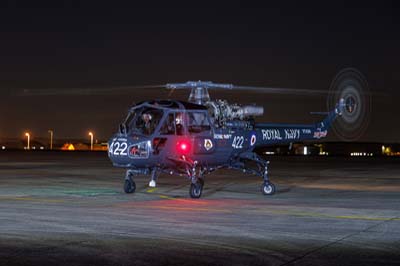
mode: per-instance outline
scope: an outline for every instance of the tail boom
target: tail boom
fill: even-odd
[[[305,141],[310,140],[317,140],[326,137],[329,129],[336,118],[341,115],[343,110],[345,106],[343,98],[341,99],[333,111],[329,112],[324,120],[318,123],[314,124],[307,125],[299,124],[284,124],[262,123],[256,123],[255,128],[257,140],[256,146],[264,146],[278,144],[285,144],[293,142]]]

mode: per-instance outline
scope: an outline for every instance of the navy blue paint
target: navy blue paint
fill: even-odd
[[[307,125],[260,123],[256,123],[253,128],[217,128],[211,124],[211,131],[198,134],[189,135],[187,131],[184,136],[170,135],[160,135],[160,127],[167,117],[169,112],[184,112],[197,111],[206,113],[208,115],[207,111],[202,105],[196,110],[195,105],[191,104],[190,110],[186,109],[187,104],[183,102],[175,101],[171,104],[163,105],[153,101],[149,102],[144,102],[132,108],[131,110],[144,106],[150,106],[162,109],[164,110],[164,114],[160,122],[152,135],[148,136],[139,135],[131,132],[117,133],[109,140],[109,147],[115,146],[115,142],[126,143],[127,148],[126,153],[109,149],[109,156],[114,166],[132,169],[146,169],[156,167],[163,169],[174,169],[178,166],[176,161],[184,155],[194,161],[197,161],[199,165],[216,167],[222,165],[228,165],[232,159],[239,156],[244,153],[253,151],[255,147],[277,144],[284,144],[294,142],[319,139],[325,137],[329,128],[334,120],[343,109],[345,104],[341,101],[328,115],[323,121],[315,124]],[[131,149],[137,147],[138,143],[148,142],[148,156],[138,157],[128,155]],[[182,154],[177,151],[177,144],[181,141],[187,141],[190,145],[190,149],[188,153]],[[158,138],[166,138],[165,145],[155,150],[154,140]],[[205,139],[211,141],[212,147],[207,150],[204,143]],[[254,134],[255,138],[255,142],[252,146],[251,139]]]

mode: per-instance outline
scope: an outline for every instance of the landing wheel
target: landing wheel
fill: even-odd
[[[200,198],[201,196],[204,184],[204,183],[203,179],[199,178],[195,184],[191,183],[190,190],[189,189],[190,197],[193,198]]]
[[[265,195],[273,195],[275,193],[276,189],[274,184],[270,183],[268,183],[264,182],[262,186],[262,193]]]
[[[130,178],[129,179],[125,179],[124,188],[125,193],[131,193],[135,192],[136,186],[135,182]]]

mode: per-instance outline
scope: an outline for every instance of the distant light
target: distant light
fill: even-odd
[[[5,150],[7,148],[4,146],[2,146],[2,150]]]
[[[265,152],[264,153],[264,154],[269,155],[273,155],[276,153],[271,151],[267,151]]]
[[[90,137],[90,149],[92,152],[93,148],[93,139],[94,137],[93,132],[90,131],[88,134]]]
[[[26,132],[25,135],[27,138],[27,150],[31,149],[30,148],[30,133],[28,132]]]
[[[374,156],[374,154],[372,153],[365,153],[357,152],[354,152],[350,153],[350,156]]]
[[[304,146],[303,154],[306,155],[308,154],[308,151],[307,146]]]
[[[41,145],[40,150],[44,150],[44,147],[42,146]]]

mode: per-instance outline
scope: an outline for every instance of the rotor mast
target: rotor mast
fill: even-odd
[[[211,98],[208,92],[208,89],[233,89],[233,85],[231,84],[224,84],[214,83],[210,81],[189,81],[185,83],[170,83],[165,86],[169,89],[191,89],[191,92],[189,96],[188,101],[196,104],[203,105],[207,102],[209,102]]]

